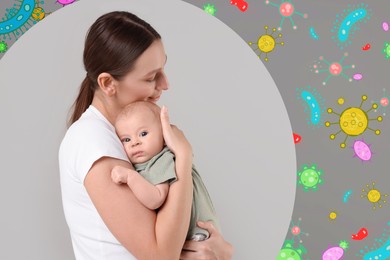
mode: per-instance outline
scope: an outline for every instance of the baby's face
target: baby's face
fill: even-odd
[[[120,120],[115,124],[117,133],[124,147],[129,159],[133,164],[142,163],[150,159],[157,154],[163,149],[164,145],[161,123],[157,117],[148,109],[142,109],[126,118]]]

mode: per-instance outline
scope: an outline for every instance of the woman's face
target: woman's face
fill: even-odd
[[[136,61],[134,69],[130,72],[122,79],[116,82],[117,97],[121,108],[135,101],[148,101],[156,103],[159,99],[163,90],[168,90],[168,81],[164,71],[164,67],[167,59],[163,45],[161,40],[155,40]]]

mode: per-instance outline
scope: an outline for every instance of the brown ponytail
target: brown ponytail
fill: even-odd
[[[94,94],[94,85],[87,75],[81,84],[81,85],[79,93],[73,105],[73,113],[68,124],[69,126],[73,123],[79,119],[82,114],[89,106],[92,102],[92,101]]]
[[[98,86],[96,79],[103,72],[109,73],[114,79],[119,80],[132,70],[135,63],[139,56],[156,40],[162,38],[152,26],[132,13],[121,11],[115,11],[100,16],[89,29],[85,42],[83,57],[84,66],[87,74],[80,87],[79,93],[73,105],[73,111],[68,123],[69,126],[79,119],[92,102],[96,90]]]

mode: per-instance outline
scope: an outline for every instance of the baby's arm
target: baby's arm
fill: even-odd
[[[112,179],[116,184],[126,183],[130,188],[139,201],[145,205],[148,209],[154,210],[160,207],[164,202],[167,196],[169,188],[168,182],[163,183],[155,185],[152,184],[143,177],[137,172],[133,170],[120,166],[116,166],[112,169],[111,174]]]

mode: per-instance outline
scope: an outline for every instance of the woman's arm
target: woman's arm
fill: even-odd
[[[176,173],[179,179],[171,185],[166,201],[157,214],[142,205],[126,185],[116,185],[111,179],[111,171],[117,164],[130,169],[131,165],[127,162],[113,158],[103,157],[94,163],[85,179],[84,184],[90,197],[103,220],[109,229],[122,245],[138,259],[165,259],[169,260],[179,259],[188,229],[191,209],[193,192],[191,171],[192,163],[192,151],[191,147],[181,131],[175,127],[170,127],[168,115],[162,112],[162,118],[164,137],[167,136],[166,143],[176,155]]]
[[[160,184],[154,185],[147,180],[136,171],[117,165],[119,166],[115,166],[111,172],[111,176],[113,181],[118,184],[126,183],[140,202],[149,209],[154,210],[160,207],[164,202],[167,196],[169,188],[168,181]]]

